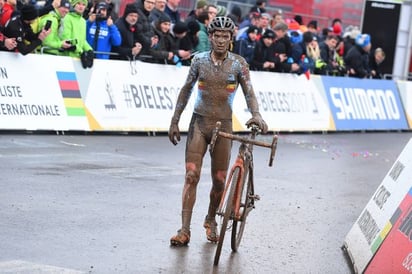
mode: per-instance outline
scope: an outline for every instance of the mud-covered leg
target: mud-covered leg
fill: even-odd
[[[204,226],[206,230],[207,239],[212,242],[218,242],[219,238],[217,225],[216,218],[216,212],[218,207],[221,200],[224,189],[225,182],[230,159],[231,141],[227,139],[221,138],[217,140],[214,151],[211,155],[212,163],[212,182],[213,182],[209,197],[210,197],[210,201],[207,215],[205,219]]]
[[[173,236],[171,239],[171,244],[177,246],[187,245],[190,240],[190,227],[193,209],[196,199],[197,186],[200,178],[200,176],[203,158],[207,148],[207,144],[205,139],[199,129],[197,117],[193,117],[191,123],[186,146],[186,170],[185,179],[182,196],[182,226],[177,235]]]

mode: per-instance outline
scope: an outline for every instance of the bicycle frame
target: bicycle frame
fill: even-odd
[[[254,207],[254,201],[259,200],[259,196],[254,193],[253,166],[253,145],[271,148],[271,152],[268,166],[272,166],[273,160],[277,145],[277,135],[274,135],[273,140],[271,144],[255,140],[255,138],[259,131],[257,125],[252,125],[249,137],[244,137],[220,131],[221,123],[217,121],[210,145],[210,152],[212,153],[218,136],[241,142],[238,154],[229,172],[229,176],[226,181],[221,200],[216,213],[222,217],[222,221],[220,233],[220,238],[217,246],[214,260],[214,264],[217,265],[219,260],[225,235],[230,221],[232,230],[231,245],[233,251],[237,251],[242,238],[243,232],[245,227],[248,214]]]
[[[224,191],[221,197],[225,197],[227,192],[231,185],[232,177],[236,168],[239,168],[240,172],[240,175],[237,179],[236,186],[236,190],[234,195],[233,206],[234,214],[232,217],[236,220],[241,221],[243,214],[240,213],[240,207],[242,187],[244,183],[245,170],[249,168],[250,165],[253,165],[253,153],[252,155],[253,147],[253,143],[245,144],[247,143],[242,142],[239,148],[239,151],[235,161],[233,164],[229,173],[230,175],[226,182]],[[257,128],[252,128],[252,132],[250,136],[250,140],[254,140],[257,133]],[[222,199],[217,210],[218,214],[221,213],[222,209],[224,205],[224,199]],[[221,132],[218,134],[225,137],[234,137]],[[253,184],[253,177],[252,179],[252,186]]]

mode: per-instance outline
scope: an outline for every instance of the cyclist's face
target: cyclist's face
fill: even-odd
[[[211,45],[212,45],[212,49],[218,53],[224,53],[228,50],[232,39],[231,38],[231,33],[228,31],[215,31],[214,33],[210,35]]]

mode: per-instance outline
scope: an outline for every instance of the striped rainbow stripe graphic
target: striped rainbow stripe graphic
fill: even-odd
[[[80,91],[78,83],[76,76],[74,72],[69,72],[57,71],[56,73],[64,101],[65,108],[68,116],[86,116],[86,110],[83,101],[81,97]]]

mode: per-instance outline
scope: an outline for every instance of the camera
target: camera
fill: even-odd
[[[51,20],[47,20],[45,26],[44,25],[44,30],[48,31],[50,29],[52,22]]]
[[[70,40],[66,40],[65,42],[72,45],[76,45],[77,43],[77,39],[72,39]]]
[[[106,19],[105,15],[101,12],[101,9],[98,9],[96,15],[96,20],[101,21]]]

